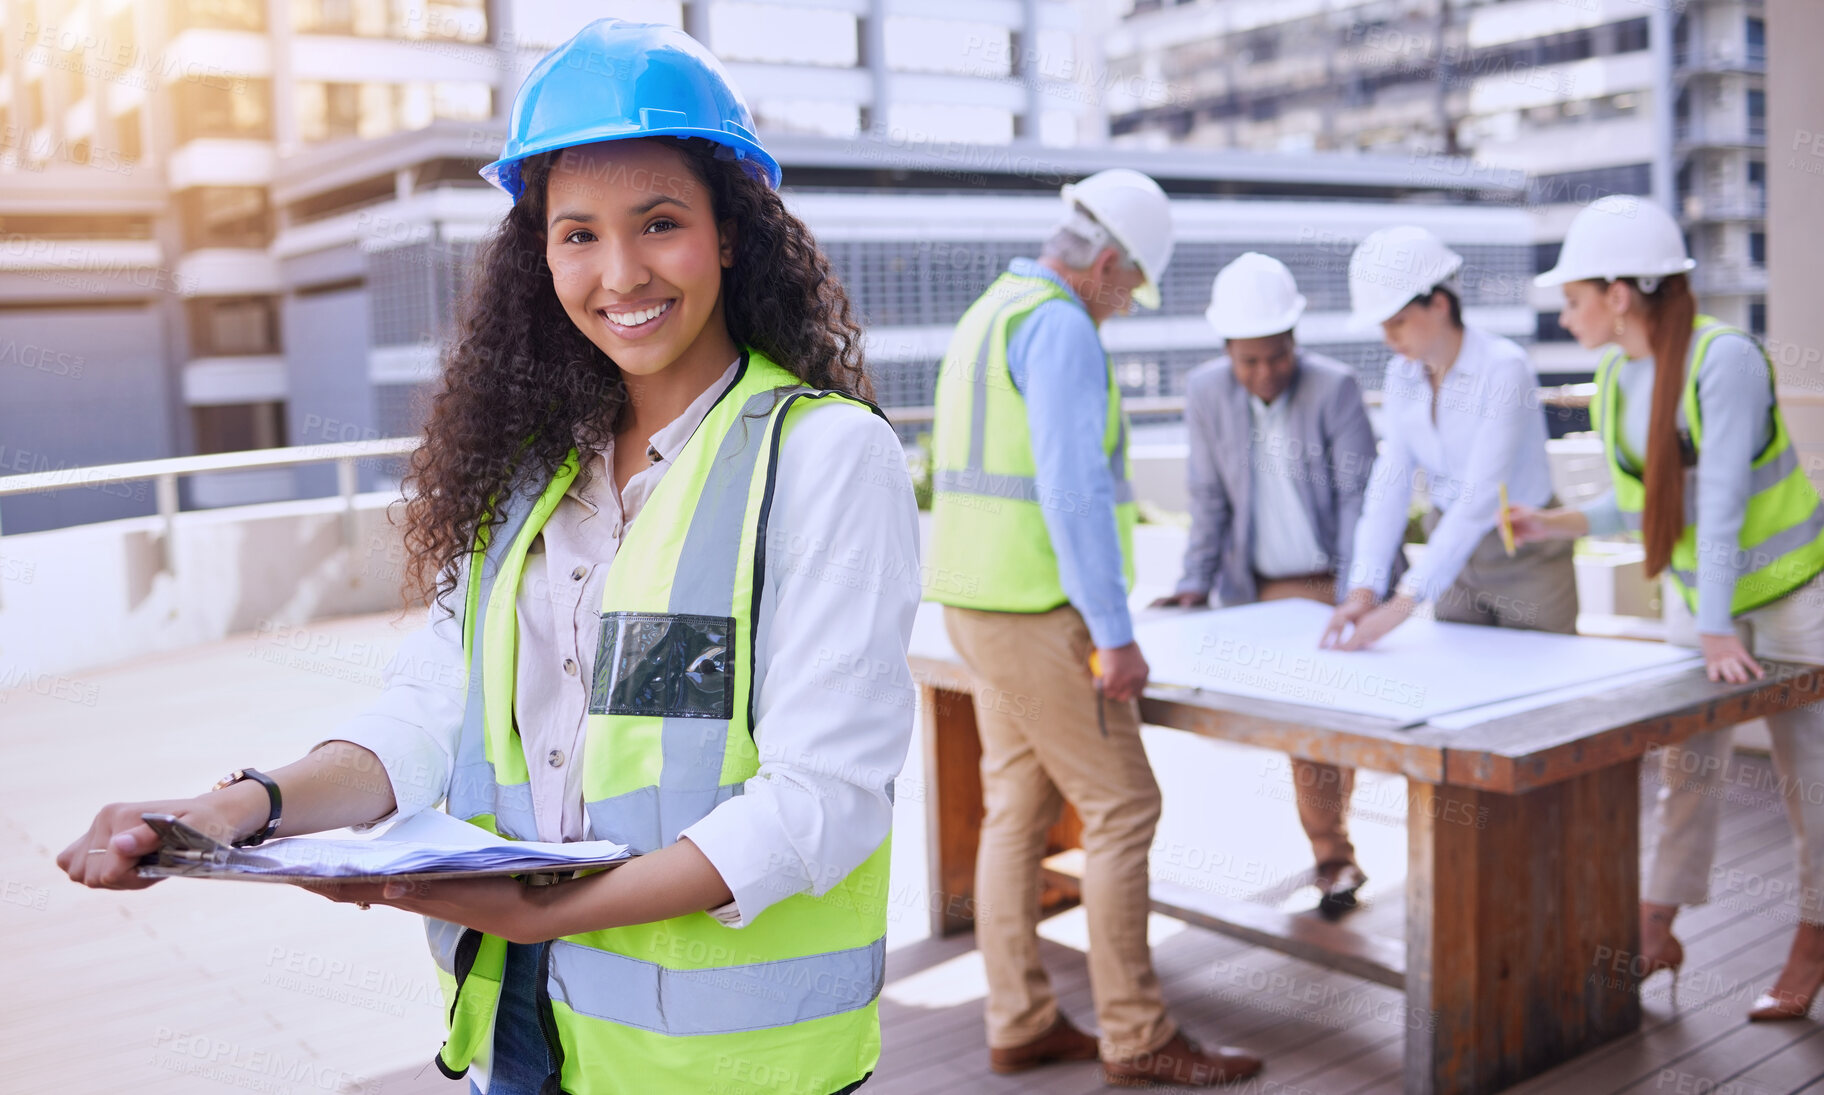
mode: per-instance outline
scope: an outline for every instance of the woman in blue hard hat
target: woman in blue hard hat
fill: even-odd
[[[449,1004],[449,1034],[436,1063],[489,1095],[778,1091],[819,1095],[856,1089],[877,1063],[892,782],[909,744],[913,694],[904,656],[918,597],[915,506],[897,438],[873,406],[846,297],[808,231],[780,202],[777,165],[753,136],[751,117],[714,57],[676,28],[599,20],[541,60],[518,93],[504,156],[483,171],[515,201],[475,264],[461,326],[410,479],[405,538],[419,590],[432,595],[431,624],[405,641],[379,700],[301,760],[267,774],[245,769],[197,799],[109,806],[58,861],[89,886],[144,886],[130,869],[156,843],[139,818],[156,809],[242,842],[386,820],[435,806],[512,839],[619,841],[641,855],[616,869],[537,888],[509,878],[342,886],[331,897],[423,913]]]
[[[1587,350],[1608,347],[1598,367],[1591,420],[1602,440],[1614,490],[1578,508],[1515,511],[1515,533],[1526,542],[1636,531],[1646,545],[1646,572],[1665,575],[1669,640],[1701,649],[1710,679],[1740,684],[1765,675],[1756,657],[1824,664],[1824,503],[1806,476],[1779,409],[1770,362],[1749,334],[1699,312],[1686,275],[1694,266],[1677,223],[1654,203],[1632,195],[1599,198],[1572,220],[1556,267],[1535,279],[1541,286],[1561,286],[1566,301],[1560,320]],[[1668,968],[1675,986],[1684,950],[1670,929],[1680,906],[1707,901],[1733,728],[1692,736],[1663,750],[1654,821],[1657,831],[1642,883],[1641,952],[1648,974]],[[1800,923],[1787,961],[1772,990],[1753,1002],[1751,1020],[1804,1019],[1824,978],[1824,711],[1814,702],[1767,717],[1778,783],[1795,832],[1799,888],[1791,915]]]

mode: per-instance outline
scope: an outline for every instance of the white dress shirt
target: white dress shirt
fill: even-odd
[[[1320,542],[1295,480],[1307,472],[1301,440],[1288,436],[1287,427],[1290,392],[1283,392],[1271,405],[1249,394],[1252,435],[1249,455],[1251,483],[1252,527],[1251,564],[1255,574],[1268,579],[1299,577],[1329,572],[1336,564]]]
[[[714,913],[729,926],[744,926],[775,902],[800,892],[825,893],[870,855],[891,829],[890,783],[903,764],[912,729],[915,692],[905,656],[920,593],[916,510],[901,448],[889,425],[867,410],[840,403],[814,410],[783,440],[769,529],[764,585],[756,626],[755,726],[760,768],[743,789],[684,832],[719,871],[735,900]],[[590,838],[581,789],[583,735],[603,585],[626,530],[736,369],[732,368],[682,415],[652,436],[648,467],[635,474],[617,498],[612,482],[612,443],[588,457],[596,474],[586,488],[573,483],[540,533],[516,593],[518,652],[515,704],[541,841]],[[331,736],[369,748],[387,771],[402,817],[438,804],[447,790],[462,719],[465,671],[460,615],[432,605],[427,626],[408,636],[385,671],[383,695]]]
[[[1434,396],[1423,363],[1395,355],[1388,365],[1383,386],[1382,437],[1356,536],[1349,586],[1386,594],[1391,561],[1403,542],[1415,472],[1423,470],[1430,501],[1443,515],[1430,536],[1419,563],[1402,578],[1400,588],[1421,600],[1434,600],[1450,587],[1478,544],[1495,526],[1502,483],[1511,502],[1542,508],[1553,498],[1543,411],[1536,394],[1537,376],[1523,349],[1510,340],[1466,326],[1460,353]]]

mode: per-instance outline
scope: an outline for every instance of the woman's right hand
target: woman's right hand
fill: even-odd
[[[1350,591],[1342,603],[1337,606],[1320,639],[1320,648],[1335,648],[1343,641],[1347,630],[1375,607],[1376,599],[1373,591],[1365,587],[1359,587]]]
[[[1507,512],[1517,545],[1550,540],[1577,539],[1589,533],[1588,517],[1580,510],[1568,507],[1544,509],[1518,504],[1509,504]]]
[[[267,800],[262,786],[248,780],[221,791],[194,798],[131,803],[111,804],[100,809],[88,831],[56,856],[57,864],[73,881],[93,888],[144,889],[160,879],[140,879],[135,869],[138,859],[158,848],[159,838],[140,816],[144,813],[169,814],[225,844],[254,831],[266,818]],[[248,787],[259,792],[258,819],[248,819]]]

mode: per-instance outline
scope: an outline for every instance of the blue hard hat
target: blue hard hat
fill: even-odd
[[[537,63],[516,94],[507,139],[500,158],[481,169],[480,174],[517,201],[522,190],[520,163],[527,157],[552,150],[610,140],[663,136],[703,138],[721,145],[751,173],[776,189],[780,182],[780,166],[758,141],[750,111],[716,56],[678,27],[605,18],[592,22]]]

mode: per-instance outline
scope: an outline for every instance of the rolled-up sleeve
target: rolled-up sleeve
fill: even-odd
[[[864,410],[846,404],[817,409],[796,425],[784,442],[766,545],[765,582],[757,621],[754,732],[760,768],[742,790],[682,833],[702,851],[730,888],[734,902],[712,912],[726,925],[743,928],[774,904],[797,893],[825,894],[877,850],[892,829],[892,783],[903,765],[912,733],[916,693],[906,656],[920,594],[917,512],[901,446],[888,424]]]
[[[403,819],[440,803],[447,793],[464,712],[466,673],[460,618],[437,603],[431,604],[425,625],[407,636],[382,671],[383,691],[373,704],[340,726],[314,748],[337,740],[350,742],[374,752],[390,781],[397,805],[396,811],[360,829],[395,818]]]

